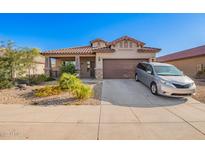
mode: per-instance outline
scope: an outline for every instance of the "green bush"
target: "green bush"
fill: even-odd
[[[34,90],[35,96],[40,97],[45,97],[55,95],[57,95],[61,93],[61,88],[58,86],[45,86],[47,87],[42,87],[44,88],[36,89],[35,92]]]
[[[71,93],[72,93],[73,96],[79,99],[86,99],[92,96],[92,89],[88,86],[82,83],[80,79],[78,79],[75,75],[67,74],[68,73],[63,73],[60,78],[59,84],[61,88],[61,89],[66,90],[67,90]]]
[[[7,79],[2,79],[4,80],[0,80],[0,89],[2,89],[11,88],[13,86],[13,82]]]
[[[69,74],[65,73],[63,73],[60,78],[59,82],[60,88],[61,86],[61,89],[65,90],[69,90],[71,91],[77,87],[81,84],[83,83],[74,75]]]
[[[93,93],[91,88],[87,85],[82,84],[77,87],[78,88],[73,89],[72,93],[76,98],[81,99],[87,99],[91,97]]]
[[[33,85],[38,84],[39,84],[43,82],[47,81],[47,77],[46,76],[42,74],[43,75],[34,75],[30,77],[30,84],[35,84]]]
[[[2,56],[2,58],[0,55],[0,89],[12,88],[10,87],[12,87],[14,82],[13,82],[11,77],[11,73],[10,69],[8,69],[10,66],[9,59]]]
[[[61,69],[61,74],[64,73],[75,74],[76,72],[75,65],[72,63],[68,63],[64,65],[62,65],[60,71]]]
[[[30,76],[30,79],[28,76],[22,77],[17,79],[17,82],[20,84],[24,84],[37,85],[43,82],[45,82],[55,80],[53,78],[49,77],[45,76],[47,75],[42,74],[40,75],[34,75]]]

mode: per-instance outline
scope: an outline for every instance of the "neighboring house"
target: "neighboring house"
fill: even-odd
[[[30,74],[33,75],[37,75],[44,74],[45,72],[44,67],[45,69],[45,60],[44,56],[41,55],[35,58],[33,63],[35,64],[33,68],[30,70]],[[4,55],[5,54],[5,50],[4,48],[0,48],[0,57]],[[26,73],[21,76],[25,76],[29,74],[29,70],[26,70]]]
[[[45,60],[44,56],[41,55],[35,58],[34,59],[34,64],[35,62],[34,68],[32,68],[30,73],[32,74],[30,75],[36,75],[45,74],[45,69],[44,71],[45,65]]]
[[[180,69],[187,75],[191,77],[195,77],[195,76],[197,72],[203,70],[201,69],[205,69],[205,45],[203,46],[201,46],[197,47],[182,51],[170,54],[157,58],[157,61],[162,62],[164,62],[169,63],[174,65]]]
[[[59,70],[61,65],[67,61],[72,61],[74,62],[79,73],[81,78],[95,78],[99,79],[106,78],[104,79],[115,78],[134,78],[135,74],[135,69],[137,64],[142,61],[155,61],[156,53],[160,51],[160,48],[145,47],[145,43],[144,43],[133,38],[126,36],[122,37],[110,42],[100,39],[96,39],[90,42],[91,45],[78,47],[61,49],[45,51],[46,52],[40,53],[46,57],[46,61],[45,70],[47,74],[52,75],[59,75]],[[55,68],[51,68],[51,58],[55,58],[56,64]]]

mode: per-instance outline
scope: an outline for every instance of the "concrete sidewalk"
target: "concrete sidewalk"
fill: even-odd
[[[0,105],[0,139],[94,139],[92,140],[101,139],[205,139],[205,111],[203,111],[205,105],[199,104],[184,104],[178,106],[165,108],[161,107],[144,108],[128,107],[113,105],[91,106],[59,106],[39,107],[33,106],[11,105]]]
[[[6,105],[0,104],[0,139],[90,139],[94,140],[101,139],[205,139],[205,105],[191,98],[179,99],[174,99],[152,95],[146,87],[139,83],[137,83],[132,80],[103,80],[102,105],[90,106],[91,105],[73,106],[42,106]]]

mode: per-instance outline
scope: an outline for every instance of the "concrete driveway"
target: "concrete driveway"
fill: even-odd
[[[184,98],[171,98],[160,96],[155,96],[151,94],[150,90],[141,83],[133,80],[104,80],[103,85],[102,96],[102,100],[100,122],[100,133],[99,138],[102,139],[205,139],[205,105],[195,100],[190,97]]]
[[[149,89],[140,83],[138,83],[133,80],[103,80],[102,99],[102,104],[94,106],[85,105],[83,106],[50,106],[12,105],[0,105],[0,139],[205,139],[205,104],[200,103],[192,98],[178,99],[155,96],[150,93]]]

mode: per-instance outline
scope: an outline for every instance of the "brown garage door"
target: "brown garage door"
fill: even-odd
[[[103,78],[108,79],[128,79],[135,78],[135,73],[136,65],[140,62],[145,61],[149,61],[146,59],[104,59],[103,62]]]

